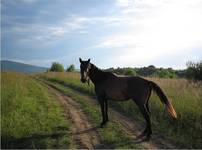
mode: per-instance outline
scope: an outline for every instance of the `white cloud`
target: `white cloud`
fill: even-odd
[[[161,57],[165,57],[165,59],[171,59],[171,57],[167,58],[164,56],[180,56],[180,54],[184,57],[195,48],[202,48],[202,0],[115,0],[115,5],[112,6],[113,11],[106,13],[108,15],[97,16],[93,14],[90,16],[74,15],[62,16],[60,22],[56,24],[41,23],[40,21],[33,24],[23,23],[18,23],[14,22],[13,27],[2,30],[3,34],[12,34],[19,38],[16,40],[20,41],[20,44],[24,43],[31,44],[29,42],[40,43],[40,46],[46,43],[52,43],[60,40],[72,33],[83,34],[95,31],[94,36],[97,32],[96,28],[99,29],[98,34],[102,32],[103,37],[98,37],[92,40],[94,43],[97,42],[97,44],[90,47],[91,50],[101,49],[101,48],[113,51],[114,52],[113,61],[117,64],[131,65],[148,63],[157,58]],[[37,2],[37,0],[18,0],[25,3],[32,3]],[[48,9],[46,10],[41,10],[40,16],[41,15],[50,13]],[[8,22],[9,18],[3,17]],[[13,18],[11,21],[19,19]],[[21,18],[26,16],[17,16]],[[90,11],[86,14],[90,15]],[[92,37],[88,36],[90,40]]]
[[[147,0],[143,1],[137,1],[136,6],[127,8],[123,8],[122,14],[120,14],[120,19],[125,17],[131,21],[121,23],[121,27],[129,30],[126,32],[121,32],[121,30],[115,35],[113,35],[102,38],[100,42],[95,45],[91,48],[110,48],[116,51],[113,57],[113,62],[117,62],[114,64],[120,64],[131,65],[142,63],[140,64],[145,64],[150,61],[157,59],[159,57],[165,57],[165,59],[173,59],[171,58],[166,58],[166,56],[177,56],[186,57],[187,53],[192,51],[196,48],[202,48],[202,1],[196,0],[197,1],[183,0],[175,1],[173,0],[169,1],[165,0],[161,1],[153,0]],[[122,51],[117,51],[116,48],[122,49]]]
[[[59,40],[69,33],[74,33],[83,34],[88,32],[85,30],[85,26],[87,19],[80,17],[74,16],[62,21],[58,24],[47,24],[37,23],[33,24],[23,23],[13,23],[11,27],[4,27],[3,30],[3,35],[10,34],[10,35],[14,35],[18,37],[17,40],[18,41],[22,44],[22,43],[26,43],[28,44],[31,42],[43,42],[44,44],[53,42],[54,41]]]
[[[20,38],[16,39],[22,43],[36,42],[40,41],[44,42],[49,43],[53,41],[59,40],[65,36],[69,33],[73,33],[84,34],[89,32],[89,28],[90,26],[94,26],[102,24],[104,26],[117,26],[124,22],[125,23],[129,23],[131,18],[130,17],[116,16],[118,15],[110,16],[98,16],[100,17],[94,16],[89,17],[74,15],[70,15],[57,24],[45,24],[37,23],[33,24],[23,23],[11,23],[14,25],[11,27],[9,27],[4,30],[3,29],[3,34],[9,34],[16,35]],[[7,19],[6,22],[9,22],[9,19]],[[12,20],[16,20],[13,17]]]
[[[121,48],[131,47],[135,47],[136,43],[135,38],[134,40],[134,36],[126,34],[127,35],[121,34],[120,35],[116,35],[103,38],[100,43],[99,43],[93,47],[90,48],[103,48],[101,47],[108,48],[119,48],[123,47]]]
[[[115,4],[119,7],[128,7],[134,3],[136,1],[134,0],[116,0],[116,3]]]

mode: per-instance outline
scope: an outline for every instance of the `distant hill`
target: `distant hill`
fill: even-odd
[[[26,64],[17,62],[10,61],[6,60],[2,60],[1,63],[1,71],[14,71],[26,73],[35,73],[40,72],[44,72],[49,68],[35,66],[33,65]]]

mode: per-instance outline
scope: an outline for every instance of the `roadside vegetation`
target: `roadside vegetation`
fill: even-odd
[[[1,72],[1,148],[5,149],[6,148],[16,149],[21,148],[30,149],[35,148],[33,149],[60,148],[71,148],[71,137],[69,131],[70,125],[71,125],[69,121],[65,119],[63,111],[58,101],[56,101],[55,96],[50,94],[48,91],[48,89],[35,80],[29,76],[21,73],[9,72]]]
[[[146,79],[152,80],[159,84],[169,99],[173,104],[174,108],[175,108],[178,115],[178,119],[174,120],[167,115],[167,113],[164,113],[164,108],[156,94],[153,93],[151,97],[149,102],[152,113],[152,126],[154,133],[158,133],[173,141],[173,143],[177,144],[179,148],[201,148],[202,146],[201,140],[202,140],[202,94],[202,87],[201,83],[197,82],[193,83],[184,79],[170,79],[150,78]],[[50,73],[39,74],[40,77],[49,81],[53,83],[56,83],[64,87],[65,86],[70,87],[70,88],[81,92],[84,94],[89,95],[93,97],[95,96],[94,92],[94,88],[92,84],[89,85],[80,83],[80,75],[77,73],[62,73],[48,72]],[[128,116],[129,117],[133,118],[137,121],[144,122],[140,112],[136,106],[132,101],[124,102],[119,103],[111,101],[110,104],[111,107]]]

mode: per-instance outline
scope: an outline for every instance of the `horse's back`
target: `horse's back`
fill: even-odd
[[[137,100],[141,99],[145,99],[145,98],[148,94],[149,90],[150,92],[149,81],[143,78],[139,77],[132,77],[128,79],[127,82],[127,91],[130,97],[131,98]]]
[[[143,78],[138,77],[134,76],[129,77],[123,76],[112,75],[107,78],[106,82],[103,83],[103,87],[102,87],[107,98],[110,99],[117,100],[121,101],[130,99],[136,92],[140,93],[142,88],[139,87],[143,85],[144,85],[145,82]]]
[[[106,81],[104,82],[102,87],[104,91],[107,98],[109,99],[116,100],[120,101],[128,99],[127,93],[126,89],[127,91],[127,82],[126,78],[122,77],[119,77],[115,75],[108,77]]]

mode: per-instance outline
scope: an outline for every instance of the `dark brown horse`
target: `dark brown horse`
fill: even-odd
[[[90,63],[90,58],[86,61],[82,61],[81,57],[80,59],[79,57],[80,64],[81,82],[85,83],[87,81],[90,79],[94,84],[95,88],[95,92],[98,100],[101,107],[102,116],[103,120],[102,119],[101,128],[108,120],[108,100],[121,101],[125,101],[131,99],[136,103],[146,121],[146,127],[141,136],[145,136],[149,139],[152,133],[151,126],[150,116],[150,112],[148,104],[149,99],[151,95],[151,91],[154,90],[157,94],[159,97],[161,101],[166,107],[168,111],[173,118],[177,118],[177,115],[171,103],[167,98],[160,87],[155,83],[152,81],[147,80],[140,77],[133,76],[131,77],[120,77],[114,74],[109,72],[105,72],[99,69],[94,65]]]

